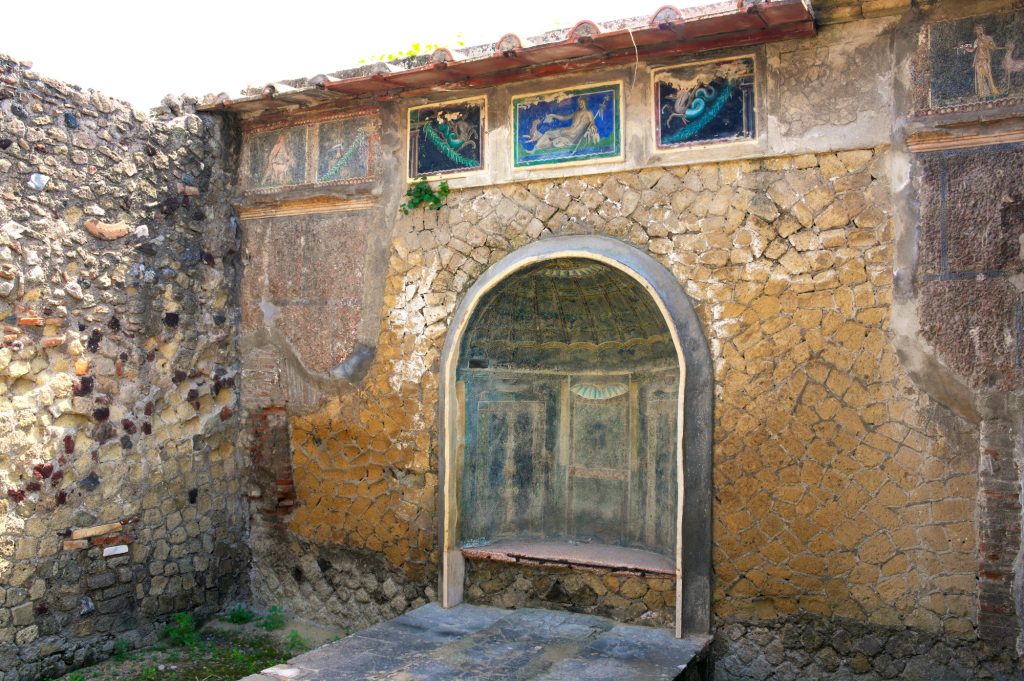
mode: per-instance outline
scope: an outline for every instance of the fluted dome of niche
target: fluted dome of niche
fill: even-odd
[[[650,295],[631,277],[618,269],[595,260],[561,258],[542,262],[524,269],[504,280],[482,299],[464,337],[462,365],[470,367],[532,367],[536,368],[575,367],[598,364],[606,368],[676,362],[670,334],[663,317]]]

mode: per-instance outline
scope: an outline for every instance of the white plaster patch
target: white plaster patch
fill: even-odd
[[[280,308],[266,300],[260,302],[260,308],[264,318],[263,323],[264,327],[271,328],[274,320],[280,312]]]
[[[129,549],[127,545],[117,545],[113,546],[107,547],[103,549],[103,557],[117,556],[118,555],[127,554]]]

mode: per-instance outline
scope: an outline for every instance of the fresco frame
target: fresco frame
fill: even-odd
[[[650,75],[651,98],[650,111],[652,149],[655,154],[668,153],[713,147],[718,148],[731,146],[756,144],[764,131],[763,106],[763,90],[762,79],[764,71],[760,63],[759,53],[751,52],[741,53],[659,66],[651,70]],[[704,65],[743,60],[750,59],[752,67],[753,97],[753,128],[751,136],[739,136],[714,140],[697,140],[666,145],[661,142],[660,98],[658,92],[658,76],[665,72]]]
[[[512,170],[517,171],[600,163],[624,162],[624,126],[623,118],[625,111],[623,95],[625,89],[623,80],[612,80],[577,86],[570,86],[512,95],[510,105],[510,120],[512,131],[510,142],[511,150]],[[615,137],[615,146],[614,153],[588,156],[584,158],[540,160],[532,163],[521,163],[519,157],[519,104],[530,99],[563,93],[569,98],[584,94],[589,94],[610,89],[615,92],[613,108],[615,115],[613,130]]]
[[[308,133],[306,124],[291,124],[268,125],[244,131],[240,152],[238,185],[246,194],[258,194],[279,192],[294,189],[304,185],[308,176]],[[303,152],[301,174],[298,182],[266,184],[254,181],[253,174],[254,154],[259,153],[255,148],[259,140],[273,133],[283,135],[295,133],[301,133],[301,143]]]
[[[310,125],[309,144],[313,151],[312,184],[319,186],[350,185],[361,184],[378,180],[380,176],[381,134],[381,123],[376,111],[359,110],[333,115],[319,119]],[[358,119],[367,118],[367,170],[365,175],[346,178],[319,180],[320,150],[320,133],[323,126],[338,122]]]
[[[488,132],[488,96],[484,94],[475,96],[450,100],[446,100],[408,107],[405,118],[405,171],[407,181],[411,183],[423,178],[429,181],[459,178],[487,171],[486,154],[486,148]],[[428,174],[413,174],[412,116],[414,112],[426,109],[440,109],[448,106],[479,102],[480,108],[480,119],[477,142],[480,150],[480,164],[476,167],[461,169],[456,169]]]
[[[380,178],[381,123],[378,108],[363,108],[343,112],[317,116],[296,122],[292,121],[243,128],[239,164],[238,187],[243,195],[277,194],[318,187],[350,185],[371,188]],[[365,117],[368,130],[366,147],[367,163],[366,173],[360,176],[326,180],[318,179],[321,127],[328,124]],[[287,134],[300,133],[303,155],[300,181],[291,183],[265,184],[254,182],[252,175],[253,156],[257,140],[275,131]]]

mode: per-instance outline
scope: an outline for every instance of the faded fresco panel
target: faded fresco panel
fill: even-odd
[[[375,118],[368,116],[359,116],[324,122],[317,126],[317,182],[329,182],[346,180],[353,181],[368,179],[375,174],[379,143],[379,138]]]
[[[922,157],[922,210],[917,277],[921,300],[920,311],[924,335],[947,365],[953,368],[975,388],[994,387],[1010,391],[1024,385],[1024,295],[1019,284],[1024,273],[1022,245],[1024,231],[1024,145],[1012,144],[933,153]]]
[[[242,185],[248,189],[265,189],[302,184],[305,178],[306,156],[306,128],[302,126],[254,133],[247,136],[243,152],[244,158],[242,165]]]
[[[536,264],[505,279],[482,299],[463,336],[457,378],[461,386],[465,447],[459,464],[460,542],[475,547],[506,537],[551,541],[590,542],[639,548],[671,556],[675,547],[676,471],[675,467],[678,369],[673,345],[661,342],[669,333],[663,317],[647,292],[629,276],[607,265],[582,259],[560,258]]]
[[[969,108],[1024,99],[1024,12],[971,18],[935,24],[925,29],[927,33],[923,46],[924,54],[919,56],[919,68],[927,71],[927,105],[929,109]]]
[[[437,106],[417,107],[409,110],[409,178],[458,173],[482,169],[484,136],[485,100],[481,98],[467,101],[447,103]]]
[[[560,90],[513,98],[514,166],[518,168],[604,159],[622,158],[621,121],[621,84],[615,83],[582,88]]]
[[[755,137],[755,77],[753,56],[735,59],[712,61],[659,71],[654,75],[655,91],[657,147],[661,148],[751,138]]]

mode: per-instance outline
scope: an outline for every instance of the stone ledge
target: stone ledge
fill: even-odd
[[[499,540],[485,546],[461,548],[464,557],[470,559],[536,565],[556,565],[587,569],[598,569],[635,574],[653,574],[675,576],[675,566],[672,561],[658,554],[640,549],[600,544],[573,544],[565,542],[536,542],[509,540]]]

